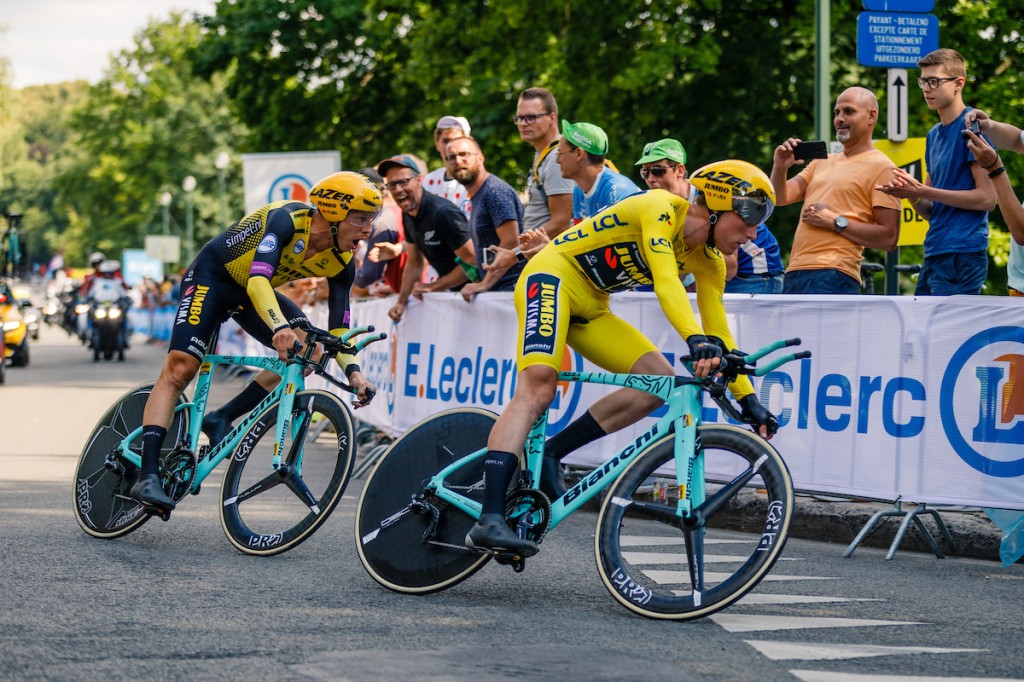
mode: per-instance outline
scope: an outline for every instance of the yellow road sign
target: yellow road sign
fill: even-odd
[[[925,158],[926,138],[909,138],[903,142],[893,142],[886,140],[875,140],[874,145],[899,167],[923,183],[927,173]],[[917,213],[908,199],[902,199],[901,204],[901,216],[899,246],[922,245],[928,228],[928,222]]]

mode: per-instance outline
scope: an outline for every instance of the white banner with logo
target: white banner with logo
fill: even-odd
[[[247,214],[269,203],[282,200],[308,201],[309,191],[316,182],[325,177],[341,170],[341,159],[339,151],[317,151],[313,152],[292,152],[242,154],[245,209]]]
[[[742,350],[753,350],[779,339],[800,337],[813,358],[795,362],[753,382],[760,397],[779,418],[782,428],[773,442],[787,461],[798,489],[889,500],[1024,509],[1024,308],[1018,299],[991,297],[910,298],[900,297],[736,296],[725,296],[730,324]],[[400,325],[386,317],[393,298],[355,303],[354,323],[374,325],[390,337],[362,352],[360,363],[382,394],[358,415],[395,435],[443,408],[473,405],[501,413],[515,389],[516,318],[510,294],[479,295],[470,305],[456,294],[427,295],[422,301],[412,300]],[[642,330],[674,362],[686,347],[667,322],[653,293],[625,293],[612,296],[612,310]],[[564,382],[559,387],[549,421],[549,434],[556,434],[610,388]],[[566,461],[596,466],[653,423],[648,419],[576,452]],[[566,353],[564,369],[597,370],[574,352]],[[708,423],[723,420],[716,405],[707,399],[703,417]]]

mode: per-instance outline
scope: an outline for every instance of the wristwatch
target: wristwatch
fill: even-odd
[[[834,231],[837,233],[841,233],[848,227],[849,221],[845,216],[840,215],[835,218],[833,222],[834,226]]]
[[[516,247],[511,251],[515,256],[518,263],[523,263],[528,259],[522,251],[520,247]]]

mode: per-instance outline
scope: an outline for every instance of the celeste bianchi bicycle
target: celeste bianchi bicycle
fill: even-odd
[[[757,360],[798,340],[776,342],[752,354],[726,353],[724,370],[708,379],[677,376],[560,372],[559,380],[631,387],[660,397],[668,406],[657,422],[551,502],[539,489],[547,420],[546,413],[534,425],[524,446],[526,464],[506,494],[506,520],[519,536],[541,543],[548,531],[607,488],[598,516],[595,550],[598,571],[606,588],[621,605],[649,618],[684,620],[699,618],[728,607],[756,586],[777,561],[786,542],[795,499],[790,475],[780,453],[759,436],[738,426],[701,423],[701,395],[706,392],[738,424],[743,417],[726,396],[726,385],[739,374],[761,376],[792,360],[810,357],[810,352],[790,353],[758,368]],[[355,535],[361,562],[372,578],[388,589],[408,594],[425,594],[447,589],[470,577],[492,558],[521,572],[525,567],[524,557],[467,548],[464,537],[480,514],[487,438],[498,415],[480,408],[460,408],[439,413],[415,425],[393,443],[367,479],[358,504]]]
[[[331,392],[305,389],[304,376],[310,369],[340,389],[353,393],[353,389],[326,372],[326,364],[338,351],[356,352],[386,335],[370,334],[349,346],[354,337],[374,331],[372,327],[355,328],[341,337],[306,325],[306,345],[283,361],[276,357],[207,355],[200,366],[192,402],[184,394],[179,400],[161,450],[160,477],[166,494],[177,503],[187,494],[199,494],[203,481],[221,462],[228,460],[221,486],[220,516],[223,528],[231,544],[246,554],[267,556],[284,552],[304,541],[325,522],[343,495],[354,463],[354,426],[350,408]],[[107,410],[88,438],[76,470],[73,493],[75,518],[86,533],[97,538],[117,538],[136,530],[154,514],[168,520],[170,513],[144,506],[127,494],[139,475],[143,410],[154,384],[149,383],[130,390]],[[215,446],[199,445],[200,431],[215,367],[241,366],[272,370],[283,380]],[[325,349],[319,361],[312,359],[317,343]]]

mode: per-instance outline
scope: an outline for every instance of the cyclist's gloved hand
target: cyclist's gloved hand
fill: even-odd
[[[695,362],[706,359],[722,358],[723,352],[720,343],[716,343],[717,339],[709,338],[703,335],[692,335],[687,338],[691,359]]]
[[[770,439],[777,432],[779,425],[776,417],[759,402],[755,394],[751,394],[746,396],[738,401],[741,407],[741,413],[745,421],[757,428],[759,434],[762,426],[766,428],[766,437]]]

